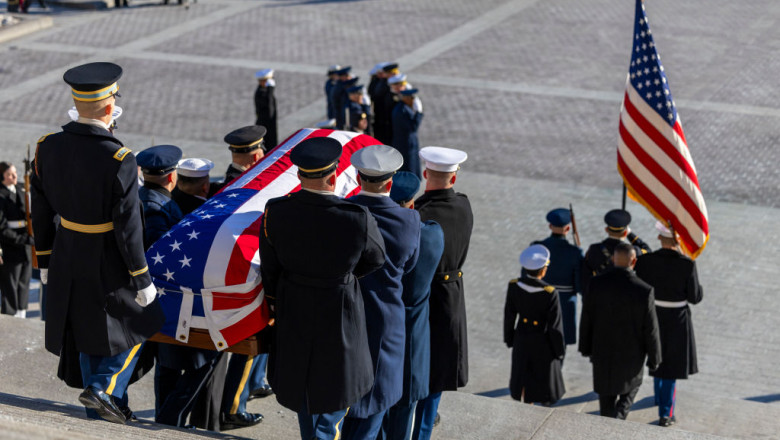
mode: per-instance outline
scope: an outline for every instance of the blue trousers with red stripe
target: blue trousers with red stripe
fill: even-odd
[[[654,386],[655,398],[659,411],[659,418],[664,417],[670,418],[674,416],[674,410],[676,395],[676,379],[665,379],[654,377]]]
[[[84,387],[92,386],[112,396],[119,407],[127,406],[127,396],[126,392],[128,384],[138,359],[143,343],[126,351],[110,357],[97,356],[80,353],[79,359]],[[100,419],[96,411],[86,408],[87,418]]]

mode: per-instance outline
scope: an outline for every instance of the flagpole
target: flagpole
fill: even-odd
[[[626,205],[627,189],[625,183],[623,183],[622,190],[622,209],[624,210],[626,209]]]

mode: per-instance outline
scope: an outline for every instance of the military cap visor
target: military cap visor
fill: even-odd
[[[292,163],[298,167],[298,171],[303,177],[314,178],[326,176],[335,170],[342,153],[342,145],[338,140],[327,137],[316,137],[307,139],[303,141],[292,149],[289,157]]]
[[[229,150],[236,153],[249,153],[260,148],[265,149],[262,141],[267,131],[265,127],[258,125],[250,125],[235,130],[227,134],[224,138],[224,142],[229,144]]]
[[[364,85],[356,85],[346,89],[347,93],[350,94],[358,94],[362,93]]]
[[[327,75],[337,74],[337,73],[341,68],[341,66],[337,65],[332,65],[328,68]]]
[[[396,71],[398,70],[399,66],[399,64],[397,63],[389,63],[382,67],[382,70],[389,73],[389,72]]]
[[[117,82],[122,75],[122,68],[114,63],[104,62],[97,62],[81,65],[67,70],[63,76],[63,80],[72,87],[72,97],[77,101],[90,102],[99,101],[107,98],[111,96],[119,96]]]
[[[399,92],[400,95],[403,96],[410,97],[415,95],[418,93],[418,89],[414,88],[410,89],[406,89]]]
[[[622,232],[630,224],[631,220],[631,216],[629,212],[621,209],[616,209],[610,211],[605,215],[604,220],[607,225],[608,229],[615,232]]]
[[[345,66],[343,67],[342,67],[336,71],[334,73],[338,75],[344,75],[348,74],[351,70],[351,66]]]
[[[138,153],[136,157],[137,165],[140,166],[144,174],[161,176],[169,174],[177,168],[179,162],[182,157],[182,151],[179,147],[172,145],[158,145],[149,148]]]
[[[413,199],[416,194],[419,190],[421,185],[421,180],[413,173],[406,171],[398,171],[393,177],[393,184],[391,188],[390,195],[391,199],[400,204],[405,203]]]
[[[549,224],[556,227],[562,227],[568,225],[571,221],[571,215],[569,209],[563,208],[559,208],[552,210],[547,214],[546,218]]]
[[[420,150],[419,156],[425,163],[426,168],[433,171],[446,172],[456,172],[460,167],[459,165],[467,160],[468,156],[464,151],[449,148],[434,146],[428,146]]]

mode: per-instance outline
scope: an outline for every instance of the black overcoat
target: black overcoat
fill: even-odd
[[[562,319],[558,293],[554,287],[538,279],[524,276],[509,282],[504,311],[504,343],[512,349],[512,366],[510,380],[510,390],[512,398],[529,403],[537,402],[546,403],[555,403],[566,393],[561,370],[561,363],[565,354],[565,348]]]
[[[333,195],[324,195],[302,190],[285,197],[271,200],[267,204],[263,219],[264,225],[260,238],[261,270],[266,299],[275,306],[276,322],[276,340],[269,359],[269,379],[280,404],[296,412],[306,407],[310,414],[328,413],[345,409],[359,401],[372,387],[374,377],[371,356],[369,350],[363,299],[357,279],[382,267],[385,261],[384,243],[376,222],[367,209]]]
[[[445,242],[443,254],[438,266],[431,285],[430,310],[431,353],[431,369],[430,392],[435,393],[465,386],[468,380],[468,355],[467,332],[463,276],[463,267],[467,255],[473,224],[473,214],[467,196],[450,189],[428,191],[415,201],[415,207],[419,212],[422,221],[434,220],[443,228]]]
[[[256,112],[256,120],[255,124],[265,127],[267,131],[264,137],[264,143],[267,151],[277,146],[278,141],[277,122],[277,109],[275,95],[275,86],[270,86],[262,87],[258,85],[254,96]]]
[[[632,270],[613,267],[606,272],[593,278],[586,294],[583,298],[583,307],[581,319],[579,349],[584,356],[589,356],[593,365],[594,392],[604,395],[614,395],[625,394],[641,385],[645,358],[649,367],[659,366],[661,359],[661,350],[657,318],[655,312],[653,288],[638,278]]]
[[[638,258],[635,270],[638,276],[653,287],[656,301],[697,303],[703,299],[703,290],[699,282],[695,262],[677,251],[668,249],[662,249]],[[695,340],[690,308],[687,304],[681,307],[663,307],[656,304],[656,310],[660,332],[663,361],[658,369],[650,372],[650,375],[666,379],[686,379],[688,375],[698,373],[698,367]]]
[[[32,207],[35,241],[40,267],[49,269],[46,315],[45,344],[48,351],[60,355],[66,333],[71,333],[77,352],[99,356],[113,356],[141,343],[161,328],[165,318],[157,300],[143,309],[135,301],[138,291],[150,285],[151,281],[144,255],[142,219],[138,193],[137,166],[134,155],[105,129],[75,122],[63,126],[63,131],[43,138],[39,141],[32,178]],[[113,229],[97,233],[79,232],[54,223],[56,214],[64,221],[87,225],[112,224]]]
[[[27,263],[31,261],[29,244],[32,244],[32,237],[27,233],[26,226],[20,222],[25,221],[25,209],[24,200],[25,194],[23,185],[19,184],[16,185],[16,192],[12,193],[8,188],[0,184],[0,244],[3,250],[2,256],[5,263]]]

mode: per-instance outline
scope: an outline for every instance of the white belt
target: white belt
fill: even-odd
[[[685,307],[688,303],[687,301],[683,301],[673,302],[669,301],[655,300],[655,305],[659,307],[666,308],[680,308]]]
[[[7,224],[9,228],[14,229],[22,228],[27,226],[27,222],[24,220],[15,220],[13,221],[8,221]]]

